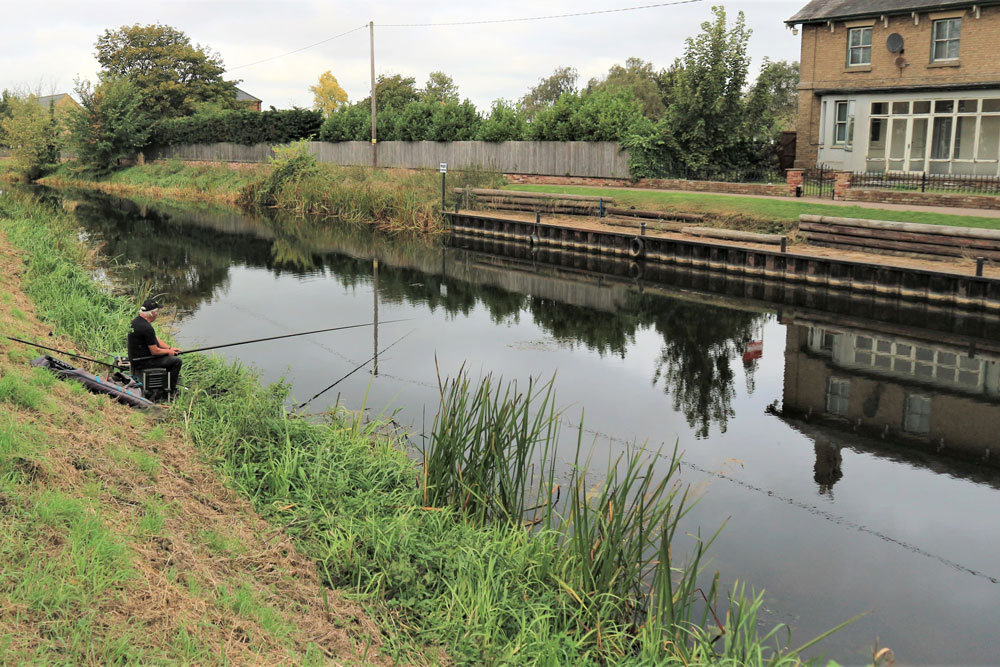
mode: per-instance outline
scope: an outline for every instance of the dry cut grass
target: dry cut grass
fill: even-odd
[[[115,661],[256,664],[340,662],[378,662],[379,630],[360,607],[319,583],[313,562],[297,551],[280,527],[265,522],[226,486],[176,430],[152,412],[137,412],[25,364],[41,353],[3,338],[0,342],[0,654],[15,662],[111,663]],[[0,233],[0,332],[71,350],[72,342],[52,337],[17,284],[21,260]]]

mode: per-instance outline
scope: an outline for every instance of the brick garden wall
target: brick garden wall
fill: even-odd
[[[510,184],[555,185],[578,185],[594,187],[621,187],[703,192],[712,192],[734,194],[780,196],[788,196],[788,189],[784,182],[773,184],[756,184],[685,180],[681,179],[641,179],[635,182],[623,179],[529,175],[525,174],[504,174]]]
[[[842,198],[846,201],[889,203],[924,206],[937,206],[958,207],[980,209],[1000,209],[1000,198],[991,196],[960,194],[905,192],[888,190],[858,188],[850,188],[845,190]]]

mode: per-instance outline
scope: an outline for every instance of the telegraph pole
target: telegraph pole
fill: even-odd
[[[376,123],[376,86],[375,75],[374,52],[374,24],[371,20],[369,24],[370,32],[371,92],[371,132],[372,154],[372,166],[377,168],[377,151],[376,144],[377,140]]]

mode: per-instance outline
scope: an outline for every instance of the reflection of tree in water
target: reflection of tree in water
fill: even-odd
[[[217,230],[189,224],[181,224],[170,214],[144,210],[130,201],[83,195],[75,209],[76,218],[84,228],[103,243],[102,253],[113,262],[123,262],[116,274],[119,279],[135,288],[145,284],[158,293],[166,294],[171,305],[181,312],[189,312],[227,285],[231,265],[245,262],[247,257],[266,258],[269,253],[269,242],[249,235],[221,235]]]
[[[624,359],[628,345],[635,343],[635,333],[640,323],[639,315],[632,311],[620,311],[613,314],[596,314],[593,309],[532,296],[528,304],[535,322],[561,342],[572,346],[579,343],[602,354],[614,354]]]
[[[654,327],[664,336],[664,345],[655,364],[653,384],[663,381],[665,391],[671,395],[674,409],[683,413],[698,437],[708,437],[711,423],[717,423],[722,432],[726,431],[729,419],[735,415],[732,404],[735,393],[733,364],[759,332],[766,315],[684,301],[663,300],[654,320]]]
[[[385,258],[379,269],[379,299],[385,304],[400,303],[467,317],[480,304],[497,324],[517,322],[522,312],[529,312],[535,323],[565,345],[581,344],[594,351],[624,357],[641,327],[652,327],[664,338],[661,353],[654,363],[653,384],[662,381],[676,411],[682,412],[698,437],[706,437],[713,422],[724,432],[734,412],[734,366],[767,316],[645,293],[629,293],[624,303],[604,304],[598,309],[449,278],[442,258],[441,273],[400,266],[417,257],[417,266],[435,266],[441,250],[421,239],[402,236],[386,237],[360,225],[322,223],[286,216],[260,220],[229,209],[204,211],[158,206],[148,209],[129,201],[84,193],[77,196],[76,215],[86,229],[104,241],[106,254],[131,263],[125,279],[134,285],[145,283],[164,293],[179,310],[190,312],[227,285],[231,266],[262,266],[276,274],[309,275],[322,270],[347,289],[368,288],[372,283],[372,257]],[[745,366],[748,390],[752,389],[755,362]]]

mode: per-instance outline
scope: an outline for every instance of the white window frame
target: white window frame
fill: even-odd
[[[839,100],[834,102],[832,145],[839,148],[850,149],[853,143],[854,121],[854,106],[855,104],[853,100]],[[842,140],[838,135],[838,131],[840,127],[844,127],[844,136]],[[845,119],[841,121],[839,110],[845,108]]]
[[[961,17],[952,17],[950,18],[941,18],[932,22],[932,41],[930,54],[932,63],[943,62],[954,62],[959,60],[962,19]],[[956,56],[951,56],[937,57],[938,45],[944,45],[946,54],[950,43],[955,43],[956,47]],[[958,25],[957,36],[952,36],[952,25]],[[945,29],[946,36],[940,38],[939,33],[939,29]]]
[[[827,385],[825,394],[826,412],[841,416],[848,416],[850,401],[851,380],[847,378],[829,377],[827,381]]]
[[[923,394],[905,394],[902,427],[904,432],[916,435],[930,435],[930,422],[932,407],[932,400],[930,396]]]
[[[997,102],[1000,96],[995,93],[990,95],[969,97],[956,94],[951,98],[878,98],[871,102],[884,102],[888,105],[889,113],[879,114],[869,111],[865,166],[866,170],[890,170],[890,161],[893,151],[892,120],[906,118],[908,123],[903,171],[920,171],[919,167],[913,170],[914,163],[925,165],[927,173],[978,176],[1000,176],[1000,149],[993,140],[983,144],[984,130],[984,119],[991,119],[991,138],[1000,112]],[[869,152],[870,146],[871,127],[873,122],[884,119],[886,135],[885,156],[872,157]],[[915,135],[915,124],[918,119],[926,119],[927,125],[923,157],[913,154],[909,151]],[[965,138],[971,145],[971,151],[965,151],[965,157],[958,158],[960,118],[962,123],[976,124]],[[947,151],[936,157],[935,129],[938,119],[946,120],[951,125],[941,140]],[[910,114],[892,114],[892,105],[897,102],[910,102]],[[930,112],[918,114],[914,111],[917,101],[930,103]],[[975,111],[959,111],[961,103],[967,100],[975,103]],[[937,105],[940,101],[951,102],[951,111],[939,111]],[[987,111],[987,102],[991,103]]]
[[[864,26],[860,27],[849,28],[847,32],[847,67],[871,66],[872,35],[873,31],[873,26]],[[856,35],[859,36],[858,43],[854,43]],[[855,55],[859,57],[855,62]],[[865,43],[865,37],[867,37],[867,43]]]

